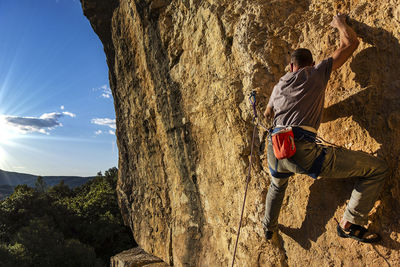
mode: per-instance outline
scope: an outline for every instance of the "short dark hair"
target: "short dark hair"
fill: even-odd
[[[292,63],[301,68],[303,67],[310,66],[313,64],[313,58],[311,53],[310,50],[303,48],[298,48],[300,49],[296,49],[291,55],[291,63]]]

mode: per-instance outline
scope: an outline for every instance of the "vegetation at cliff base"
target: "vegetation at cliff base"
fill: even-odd
[[[135,245],[130,229],[124,226],[117,202],[116,191],[117,170],[114,166],[103,174],[98,173],[97,177],[77,188],[71,189],[62,181],[57,185],[48,188],[42,177],[38,177],[34,188],[23,185],[16,186],[13,194],[8,198],[0,202],[0,266],[39,266],[43,267],[52,266],[108,266],[110,257],[124,250],[131,248]]]

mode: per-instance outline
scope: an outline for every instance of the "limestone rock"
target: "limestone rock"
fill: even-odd
[[[385,159],[392,170],[381,196],[371,214],[371,228],[381,231],[384,241],[374,246],[336,237],[334,218],[340,218],[351,191],[353,181],[313,180],[302,175],[291,179],[280,217],[280,233],[271,243],[265,242],[260,221],[264,210],[264,200],[269,183],[268,172],[259,153],[255,157],[236,262],[237,266],[396,266],[400,261],[400,218],[399,214],[400,186],[399,180],[400,128],[399,114],[400,106],[399,68],[400,64],[399,0],[364,1],[360,0],[299,0],[262,1],[256,0],[237,1],[217,0],[115,0],[109,1],[81,0],[84,12],[103,43],[109,68],[109,77],[115,105],[119,154],[118,198],[125,223],[131,227],[136,241],[146,251],[175,266],[228,266],[231,262],[244,192],[246,174],[249,167],[250,142],[252,134],[252,112],[247,98],[252,90],[257,90],[257,110],[262,113],[274,85],[285,72],[289,52],[299,47],[306,47],[311,50],[317,63],[330,55],[339,44],[338,32],[328,25],[336,12],[349,13],[352,25],[358,33],[361,43],[354,55],[342,68],[332,74],[327,88],[325,120],[319,131],[323,138],[338,145],[367,152]]]
[[[116,255],[111,258],[111,267],[140,267],[144,266],[149,267],[166,267],[170,266],[161,261],[162,260],[154,256],[148,254],[139,247],[137,247],[132,249],[124,251]]]

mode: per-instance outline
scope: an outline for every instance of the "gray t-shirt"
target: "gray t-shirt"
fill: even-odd
[[[274,120],[274,126],[307,126],[312,127],[317,130],[320,126],[322,113],[324,105],[325,91],[332,69],[332,57],[324,60],[319,64],[315,66],[303,68],[296,72],[289,72],[282,77],[274,88],[268,103],[268,106],[272,107],[275,115]]]

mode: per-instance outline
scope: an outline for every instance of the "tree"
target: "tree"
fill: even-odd
[[[46,192],[47,188],[47,185],[42,176],[38,176],[38,177],[35,183],[35,187],[37,191],[42,193]]]
[[[105,178],[110,182],[111,186],[115,189],[117,184],[118,174],[118,169],[115,167],[113,167],[105,171]]]
[[[61,180],[59,184],[56,185],[49,188],[48,190],[48,194],[54,199],[60,199],[73,196],[73,192],[64,182],[64,180]]]
[[[105,177],[108,179],[116,179],[118,175],[118,169],[115,167],[113,167],[105,171]]]

